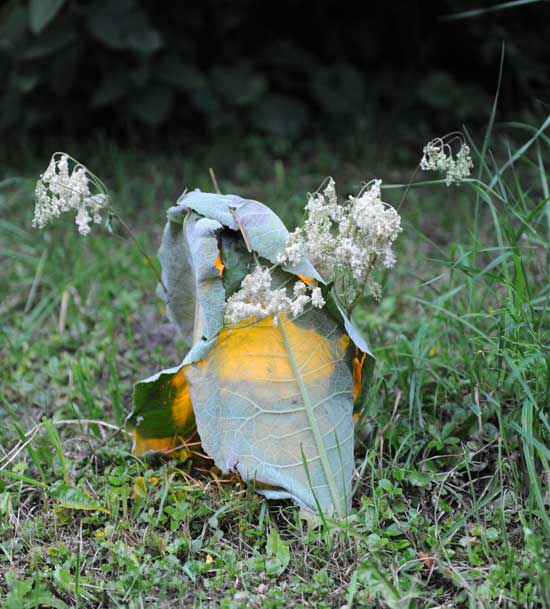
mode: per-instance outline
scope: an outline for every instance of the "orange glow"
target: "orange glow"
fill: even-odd
[[[312,280],[312,278],[306,277],[302,275],[296,275],[299,279],[307,285],[308,285],[308,287]]]
[[[221,259],[221,253],[218,253],[218,258],[217,256],[216,260],[214,264],[215,266],[219,271],[220,278],[222,275],[223,277],[224,268],[225,268],[223,263]]]
[[[184,440],[180,435],[176,435],[168,437],[158,438],[145,438],[140,435],[138,431],[133,430],[132,434],[134,441],[133,454],[137,457],[149,452],[158,453],[170,453],[170,456],[178,459],[185,460],[191,456],[190,450],[184,446]],[[149,481],[153,484],[156,478],[152,477]]]
[[[366,357],[366,353],[363,353],[361,358],[360,356],[361,352],[356,347],[356,354],[353,363],[354,396],[354,401],[356,400],[359,394],[361,386],[362,374],[362,370]]]
[[[258,391],[269,393],[274,391],[273,383],[277,383],[277,390],[281,392],[281,399],[288,399],[288,394],[295,394],[294,376],[279,327],[274,326],[271,318],[265,318],[256,322],[251,318],[229,328],[222,328],[215,349],[207,359],[195,365],[207,368],[212,367],[221,384],[238,379],[253,382]],[[284,323],[297,360],[303,364],[301,372],[308,383],[318,383],[329,379],[334,370],[335,362],[332,353],[332,343],[329,339],[321,335],[314,329],[302,328],[291,322],[282,314],[280,323]],[[343,335],[338,345],[343,352],[349,343],[349,338]]]
[[[177,392],[173,399],[171,406],[173,420],[176,427],[181,433],[185,433],[194,427],[194,414],[189,389],[184,373],[183,367],[170,381]]]
[[[134,429],[132,433],[134,441],[133,455],[140,456],[148,452],[164,452],[172,450],[179,444],[179,440],[177,436],[174,436],[162,438],[144,438]]]

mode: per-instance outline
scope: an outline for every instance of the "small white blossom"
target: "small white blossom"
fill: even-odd
[[[311,301],[312,305],[317,308],[321,308],[326,304],[324,298],[323,299],[321,288],[317,287],[312,290]]]
[[[297,317],[302,314],[309,303],[316,307],[320,308],[325,304],[321,294],[320,288],[313,288],[310,293],[309,288],[302,280],[296,281],[290,291],[285,287],[273,289],[271,283],[271,271],[265,267],[259,266],[242,280],[240,289],[227,300],[225,311],[225,323],[231,325],[250,318],[261,319],[268,317],[273,317],[273,323],[277,326],[277,316],[283,313],[293,317]]]
[[[306,255],[326,281],[345,283],[346,287],[341,289],[358,294],[367,291],[377,298],[380,296],[380,286],[370,278],[372,273],[379,265],[390,269],[396,263],[392,247],[401,230],[401,221],[398,212],[381,200],[381,180],[374,180],[357,197],[351,197],[343,203],[338,202],[334,181],[330,179],[324,191],[310,196],[306,205],[307,216],[303,226],[289,235],[285,251],[277,260],[282,264],[295,264]],[[312,294],[312,303],[321,302],[322,296],[319,291],[314,301]]]
[[[307,285],[302,281],[296,281],[293,287],[293,293],[295,297],[297,297],[305,295],[307,291]]]
[[[62,213],[72,210],[76,211],[75,222],[81,235],[87,235],[90,231],[90,222],[98,223],[102,221],[101,213],[107,202],[107,197],[105,193],[92,194],[90,187],[96,185],[95,181],[90,181],[91,175],[85,167],[77,163],[71,171],[69,167],[69,157],[65,154],[56,154],[52,156],[49,166],[36,183],[35,194],[36,203],[32,225],[42,230],[52,219],[59,217]]]
[[[444,173],[446,184],[448,186],[454,183],[458,184],[470,175],[473,164],[470,154],[470,147],[463,141],[462,134],[454,133],[444,137],[434,139],[425,146],[423,150],[423,154],[420,164],[421,169],[425,171],[434,171]],[[456,156],[453,156],[453,151],[452,144],[459,140],[461,144]]]

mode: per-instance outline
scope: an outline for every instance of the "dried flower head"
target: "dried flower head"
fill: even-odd
[[[269,268],[257,266],[255,270],[243,279],[240,289],[227,300],[225,311],[225,324],[233,324],[251,318],[261,319],[272,316],[275,326],[277,322],[277,315],[284,313],[295,318],[302,314],[308,304],[321,309],[325,303],[319,287],[313,286],[309,287],[301,280],[295,282],[291,291],[284,287],[272,289],[272,276]]]
[[[90,231],[90,222],[98,223],[102,222],[101,211],[106,207],[108,199],[106,189],[99,179],[90,172],[87,168],[64,153],[55,153],[52,157],[48,167],[36,184],[35,193],[36,202],[32,225],[40,229],[44,228],[50,220],[58,217],[63,213],[72,210],[76,211],[75,222],[81,235],[87,235]]]
[[[470,175],[473,164],[470,154],[470,148],[464,141],[463,134],[456,132],[447,135],[442,138],[436,138],[427,144],[423,150],[423,154],[420,164],[421,169],[425,171],[434,171],[444,173],[447,187],[453,183],[458,184]],[[460,143],[459,149],[455,156],[453,156],[453,147]]]
[[[372,277],[374,271],[381,266],[391,268],[396,263],[392,245],[401,231],[401,220],[396,210],[381,200],[381,180],[372,180],[358,195],[340,203],[337,197],[334,180],[330,178],[324,190],[310,195],[306,207],[307,216],[303,226],[295,230],[289,237],[285,251],[277,260],[282,264],[296,264],[304,255],[309,258],[325,280],[334,283],[346,308],[350,307],[362,293],[368,292],[376,298],[380,297],[380,286]]]

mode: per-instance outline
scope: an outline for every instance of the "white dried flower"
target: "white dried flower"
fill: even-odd
[[[380,287],[370,276],[377,267],[391,268],[395,263],[393,244],[402,229],[399,213],[381,199],[381,180],[373,180],[357,197],[351,197],[343,203],[338,202],[334,181],[330,178],[323,192],[310,195],[306,207],[307,216],[303,226],[290,234],[285,251],[278,259],[281,264],[296,264],[303,256],[307,256],[326,281],[345,284],[343,298],[347,301],[366,291],[378,298],[380,294]],[[319,293],[316,299],[323,297]]]
[[[97,179],[84,166],[76,162],[70,171],[68,155],[57,153],[52,156],[48,167],[37,182],[35,190],[35,209],[32,225],[40,229],[45,227],[49,221],[60,216],[62,213],[72,210],[76,211],[75,222],[81,235],[87,235],[90,231],[90,222],[100,223],[102,220],[101,213],[107,205],[107,196],[105,192],[92,194],[90,186],[99,189]]]
[[[324,298],[323,298],[321,289],[319,287],[315,287],[312,291],[311,298],[311,302],[314,307],[318,308],[322,308],[326,304]]]
[[[309,287],[301,280],[295,282],[290,291],[285,287],[273,289],[270,269],[258,265],[255,270],[243,279],[240,289],[227,300],[225,311],[225,323],[231,325],[250,318],[261,319],[272,316],[275,325],[277,325],[277,316],[283,313],[293,317],[297,317],[302,314],[309,303],[316,307],[320,308],[325,305],[320,288],[313,287],[310,293]]]
[[[444,174],[447,187],[453,183],[458,184],[469,176],[474,165],[470,155],[470,147],[464,142],[462,134],[458,133],[453,133],[441,138],[436,138],[427,144],[423,150],[423,154],[420,164],[421,169],[425,171],[436,171]],[[454,157],[452,145],[456,142],[460,142],[460,148]]]

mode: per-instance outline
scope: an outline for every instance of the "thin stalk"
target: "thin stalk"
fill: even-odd
[[[317,420],[314,413],[314,407],[310,399],[308,391],[297,362],[284,325],[284,320],[279,316],[279,321],[278,326],[280,330],[289,361],[301,394],[310,426],[313,434],[329,489],[337,512],[340,516],[344,516],[340,500],[332,471],[325,448]]]
[[[221,194],[221,191],[218,184],[213,168],[210,167],[209,170],[210,177],[214,188],[217,194]]]
[[[415,180],[416,176],[417,176],[420,169],[420,164],[418,164],[400,200],[397,210],[398,213],[408,194],[411,187]]]
[[[351,314],[353,309],[361,297],[364,295],[367,284],[367,280],[365,281],[349,306],[347,310],[348,317],[351,318]],[[377,255],[374,256],[369,266],[367,277],[367,279],[377,260]]]
[[[160,274],[154,265],[151,259],[142,247],[134,233],[117,212],[111,207],[109,209],[111,214],[114,216],[124,229],[131,238],[136,246],[138,250],[142,255],[153,271],[159,283],[163,289],[166,294],[168,294],[168,291],[164,283]]]
[[[42,277],[48,253],[48,249],[45,249],[39,261],[37,268],[31,287],[24,310],[25,315],[30,311],[34,302]]]
[[[260,266],[260,262],[256,252],[252,248],[245,230],[243,226],[235,208],[230,207],[230,212],[237,224],[242,235],[246,246],[249,253],[252,254],[257,265]]]

